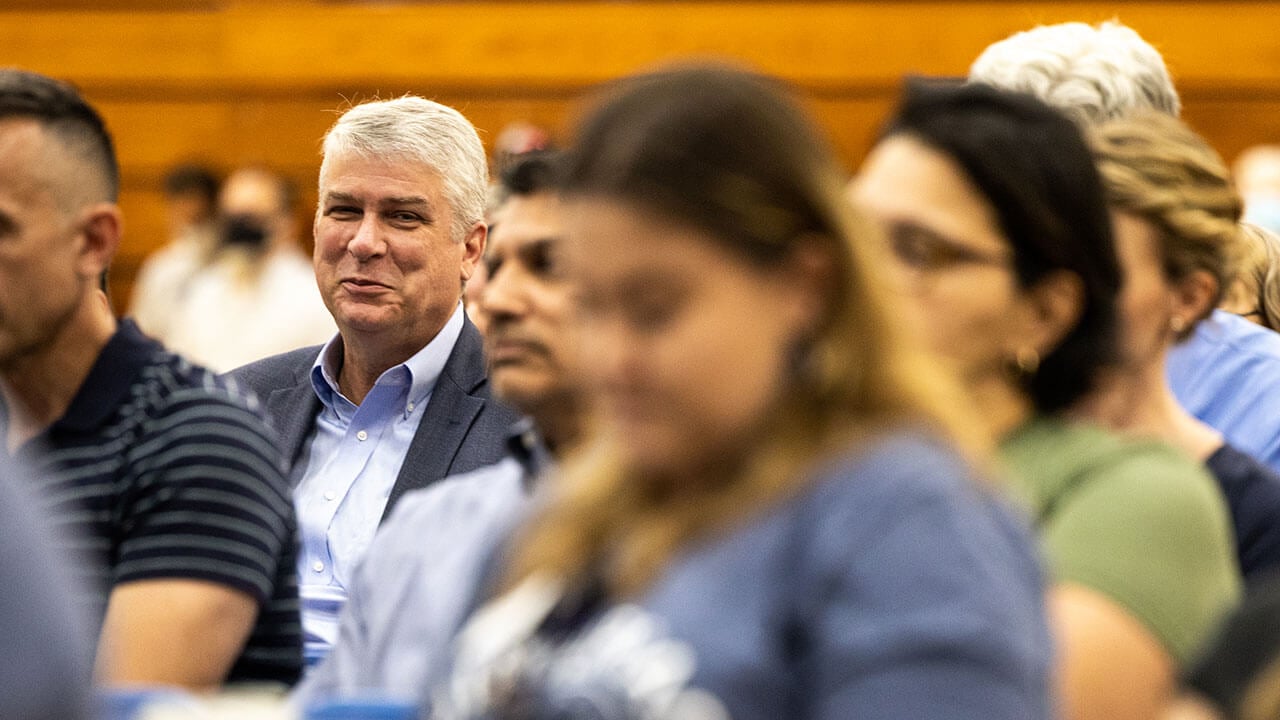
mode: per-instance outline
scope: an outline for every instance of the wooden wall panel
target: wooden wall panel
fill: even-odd
[[[262,163],[280,168],[302,186],[304,203],[313,203],[319,139],[347,100],[415,92],[458,107],[479,127],[487,143],[511,120],[529,119],[559,132],[591,85],[682,56],[719,56],[747,63],[794,82],[850,168],[859,160],[892,104],[904,72],[960,75],[986,44],[1039,23],[1119,17],[1162,49],[1183,94],[1187,118],[1229,158],[1253,142],[1280,138],[1280,2],[1079,2],[945,1],[833,2],[829,1],[721,2],[486,1],[367,3],[326,0],[43,0],[13,0],[0,6],[0,64],[21,66],[72,80],[101,108],[116,136],[122,165],[127,234],[116,272],[117,289],[127,291],[138,262],[165,237],[159,179],[173,163],[201,159],[225,171],[242,164]]]

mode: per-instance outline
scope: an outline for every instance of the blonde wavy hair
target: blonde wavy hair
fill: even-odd
[[[1244,250],[1238,229],[1243,203],[1232,185],[1230,172],[1218,153],[1181,121],[1162,113],[1148,112],[1101,124],[1092,130],[1090,139],[1111,209],[1134,214],[1152,224],[1158,231],[1165,276],[1170,282],[1179,282],[1198,270],[1209,273],[1217,283],[1217,292],[1196,322],[1202,319],[1217,306],[1234,281]],[[1194,321],[1181,333],[1183,338],[1191,332]]]
[[[1245,247],[1245,256],[1235,283],[1222,305],[1231,301],[1243,308],[1253,308],[1250,314],[1256,313],[1263,326],[1273,330],[1280,330],[1280,236],[1270,230],[1249,222],[1241,222],[1240,235]]]
[[[726,530],[802,491],[817,464],[902,426],[926,427],[981,461],[991,444],[977,423],[960,416],[965,404],[955,381],[903,339],[875,276],[887,265],[882,238],[845,202],[844,175],[807,117],[771,80],[732,67],[702,65],[667,70],[622,81],[583,121],[564,171],[563,188],[568,197],[597,197],[639,206],[662,218],[697,229],[749,265],[776,268],[804,243],[815,243],[831,262],[824,313],[799,354],[787,386],[736,457],[726,457],[720,473],[697,483],[658,483],[623,464],[619,438],[607,437],[596,424],[581,447],[561,466],[550,502],[516,543],[509,582],[540,573],[578,583],[595,576],[612,597],[632,595],[643,590],[675,555],[699,540]]]

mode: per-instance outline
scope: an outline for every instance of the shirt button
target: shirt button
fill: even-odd
[[[336,497],[336,493],[333,491],[327,491],[322,495],[326,500],[333,501]]]
[[[368,433],[363,430],[357,432],[356,436],[359,441],[364,441],[368,438]]]
[[[316,561],[312,566],[313,571],[318,573],[323,572],[324,568],[324,563],[320,561]]]

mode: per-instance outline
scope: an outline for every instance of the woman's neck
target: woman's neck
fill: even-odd
[[[1159,439],[1181,449],[1197,461],[1202,462],[1223,444],[1221,435],[1189,414],[1178,402],[1169,387],[1166,378],[1163,354],[1149,362],[1141,365],[1122,366],[1101,373],[1095,390],[1074,407],[1074,414],[1130,437]]]

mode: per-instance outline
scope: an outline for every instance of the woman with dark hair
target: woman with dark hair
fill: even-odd
[[[460,637],[452,680],[435,709],[440,717],[605,718],[1047,718],[1050,655],[1039,576],[1027,533],[969,469],[985,445],[958,413],[957,389],[899,338],[873,274],[882,262],[879,242],[841,198],[843,175],[804,114],[768,80],[725,67],[689,67],[623,81],[582,124],[565,170],[566,265],[581,297],[581,381],[598,405],[581,451],[545,486],[550,492],[505,558],[507,592],[478,612]]]
[[[1067,718],[1153,718],[1171,694],[1177,667],[1187,661],[1240,591],[1223,499],[1205,472],[1177,451],[1156,442],[1127,442],[1077,420],[1076,407],[1094,388],[1100,372],[1116,363],[1117,299],[1121,284],[1103,188],[1088,147],[1074,123],[1034,98],[978,85],[956,86],[910,84],[903,105],[866,162],[853,188],[857,202],[885,223],[912,316],[943,358],[959,372],[978,410],[1002,442],[1002,456],[1040,531],[1054,580],[1049,607],[1060,650],[1062,696]]]

